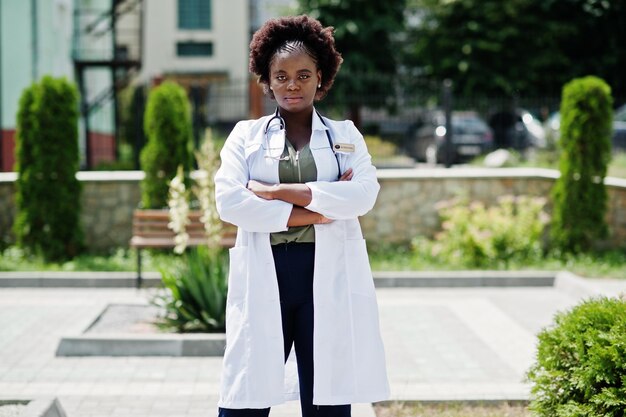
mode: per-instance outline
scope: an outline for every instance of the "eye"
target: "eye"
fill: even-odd
[[[309,79],[311,76],[308,74],[302,74],[298,77],[303,80],[305,79]]]
[[[280,81],[284,81],[286,80],[286,76],[281,74],[276,76],[276,80]]]

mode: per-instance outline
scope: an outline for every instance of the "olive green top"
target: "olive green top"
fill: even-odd
[[[285,147],[279,162],[279,179],[280,183],[304,183],[317,180],[317,171],[314,159],[308,143],[297,152],[289,141],[285,139]],[[306,242],[311,243],[315,242],[315,230],[313,225],[299,226],[289,227],[287,231],[279,232],[270,234],[270,243],[274,245],[282,243],[297,242],[301,243]]]

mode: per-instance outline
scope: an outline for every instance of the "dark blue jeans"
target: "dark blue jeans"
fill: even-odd
[[[295,347],[299,380],[302,417],[350,417],[351,411],[351,405],[317,406],[312,404],[313,394],[313,277],[315,250],[315,243],[286,243],[272,246],[280,296],[285,362],[293,345]],[[271,408],[257,409],[233,409],[219,408],[219,417],[268,417]]]

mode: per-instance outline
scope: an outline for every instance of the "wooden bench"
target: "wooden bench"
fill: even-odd
[[[137,289],[142,286],[141,250],[145,248],[171,248],[175,247],[175,233],[167,226],[170,221],[168,210],[135,210],[133,214],[132,231],[132,237],[130,241],[130,247],[137,249]],[[203,245],[207,243],[207,238],[205,233],[204,224],[199,220],[202,216],[202,212],[198,210],[193,210],[189,212],[189,219],[190,223],[186,226],[186,231],[189,235],[189,239],[187,243],[188,247]],[[220,243],[224,247],[230,247],[234,246],[236,235],[236,228],[232,225],[226,223]]]

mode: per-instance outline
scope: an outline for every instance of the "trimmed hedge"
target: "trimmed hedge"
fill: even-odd
[[[17,214],[14,227],[18,245],[32,253],[40,255],[47,261],[57,261],[69,259],[78,254],[84,247],[82,229],[80,223],[80,204],[81,186],[75,175],[79,168],[78,125],[78,93],[76,87],[64,78],[57,79],[47,76],[25,89],[21,96],[17,118],[16,151],[16,168],[19,175],[16,184],[16,202]]]
[[[144,123],[144,128],[147,138],[147,143],[140,155],[141,166],[146,175],[141,185],[142,193],[142,207],[147,208],[167,208],[168,190],[168,183],[176,174],[179,165],[182,165],[186,178],[192,166],[192,151],[191,147],[192,129],[189,101],[183,88],[172,82],[164,82],[150,92],[146,108]]]
[[[561,105],[560,166],[561,176],[557,181],[553,190],[553,200],[554,204],[551,236],[554,247],[563,252],[578,252],[590,249],[595,240],[607,237],[608,231],[605,216],[607,209],[607,193],[604,182],[611,156],[612,100],[610,87],[602,80],[596,77],[591,76],[573,80],[564,86]]]
[[[540,332],[537,354],[537,360],[527,375],[532,383],[530,409],[540,417],[566,416],[570,417],[595,416],[626,417],[626,300],[600,298],[588,300],[575,307],[571,311],[557,314],[554,327]]]

